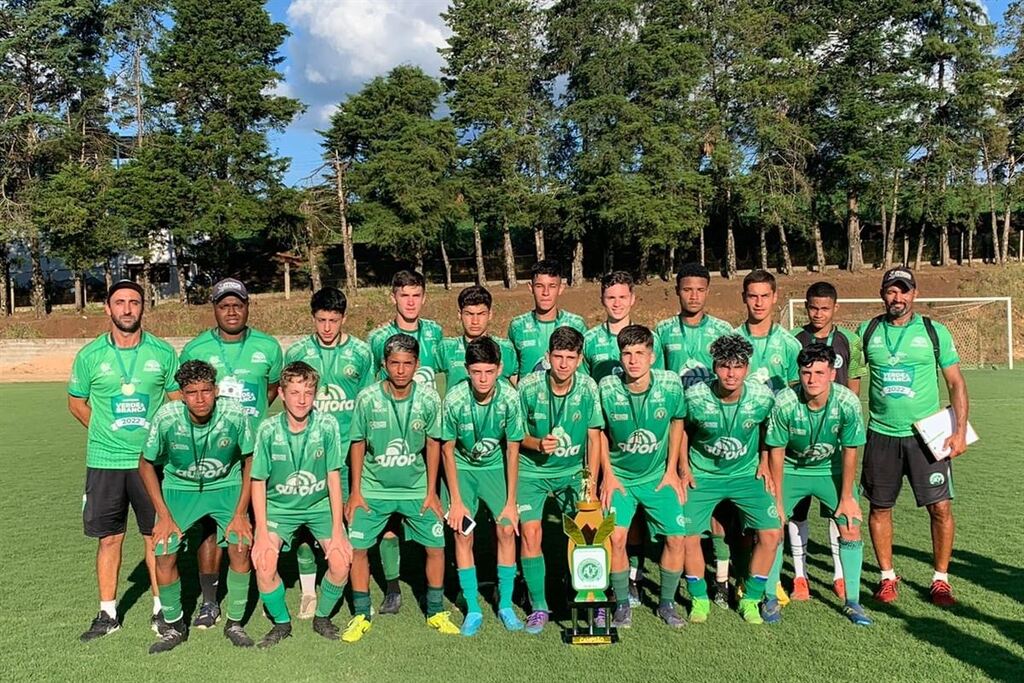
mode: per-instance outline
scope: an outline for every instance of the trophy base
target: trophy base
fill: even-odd
[[[594,601],[592,602],[570,602],[571,620],[569,626],[563,630],[562,637],[564,643],[572,645],[609,645],[619,641],[617,629],[610,625],[598,626],[595,622],[598,609],[605,608],[608,620],[614,612],[615,606],[614,601]]]

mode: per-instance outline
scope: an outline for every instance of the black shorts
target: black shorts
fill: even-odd
[[[916,435],[907,437],[894,437],[868,430],[864,453],[861,483],[862,491],[873,507],[886,509],[894,507],[901,488],[904,474],[909,481],[918,507],[953,499],[953,492],[951,463],[948,459],[935,460],[929,450]]]
[[[129,504],[134,512],[139,531],[143,535],[151,535],[155,521],[155,509],[144,487],[137,469],[127,469],[123,470],[87,468],[86,474],[85,495],[83,501],[83,519],[85,536],[99,538],[125,533],[126,529]]]

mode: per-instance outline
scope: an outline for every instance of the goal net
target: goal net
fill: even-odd
[[[966,367],[999,366],[1013,368],[1013,330],[1012,301],[1011,297],[951,298],[922,298],[915,299],[914,311],[942,323],[949,329],[961,359],[961,364]],[[840,299],[836,319],[837,324],[855,331],[860,323],[877,315],[883,311],[880,299],[855,299]],[[783,324],[791,329],[807,323],[803,299],[791,298],[783,312]]]

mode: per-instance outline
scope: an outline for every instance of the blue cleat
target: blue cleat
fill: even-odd
[[[780,601],[776,598],[772,597],[761,602],[760,606],[760,614],[764,623],[769,624],[776,624],[781,623],[782,618]]]
[[[512,608],[504,608],[498,610],[498,616],[506,630],[511,631],[515,631],[522,630],[524,626],[523,622],[518,617]]]
[[[842,609],[843,614],[854,624],[860,626],[870,626],[874,623],[859,603],[847,602]]]
[[[482,613],[478,612],[470,612],[465,617],[461,627],[461,635],[468,637],[471,637],[476,635],[482,627],[483,617]]]

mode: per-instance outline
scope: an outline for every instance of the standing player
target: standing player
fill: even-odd
[[[602,378],[599,388],[608,444],[602,451],[602,505],[615,515],[616,527],[612,535],[611,581],[617,603],[612,626],[628,629],[632,623],[628,586],[627,534],[638,505],[644,506],[652,537],[661,536],[664,540],[660,573],[660,596],[657,614],[669,627],[682,628],[686,622],[675,609],[675,597],[684,567],[684,540],[686,533],[682,505],[686,495],[678,473],[679,449],[682,437],[685,406],[682,387],[674,373],[652,369],[654,354],[654,336],[647,327],[630,325],[617,334],[623,374]]]
[[[498,615],[507,630],[520,630],[524,626],[513,610],[512,598],[516,571],[516,539],[519,521],[516,505],[519,451],[524,429],[519,397],[514,388],[500,378],[502,367],[501,352],[496,342],[488,337],[479,337],[468,343],[465,353],[465,366],[469,374],[469,381],[459,383],[448,392],[443,405],[442,435],[446,478],[451,499],[447,522],[455,532],[455,547],[459,581],[467,606],[467,613],[461,629],[463,636],[473,636],[480,630],[483,617],[478,598],[478,583],[473,551],[474,533],[462,534],[464,519],[474,520],[481,500],[494,518],[497,537]]]
[[[237,279],[227,278],[216,283],[210,293],[216,327],[205,331],[187,344],[181,352],[180,361],[201,360],[210,364],[216,369],[219,395],[240,401],[246,414],[257,424],[266,416],[268,407],[276,399],[282,363],[281,349],[275,338],[249,326],[249,294],[244,284]],[[202,603],[192,625],[200,629],[212,628],[220,619],[220,611],[217,596],[222,553],[215,537],[215,528],[206,522],[203,527],[204,538],[197,552]]]
[[[258,644],[262,648],[273,646],[291,635],[290,617],[285,600],[285,589],[277,570],[280,549],[288,547],[298,529],[305,526],[325,551],[327,568],[312,625],[314,631],[325,638],[337,641],[339,632],[329,617],[341,599],[353,554],[343,522],[343,497],[341,440],[336,419],[313,408],[319,379],[315,370],[300,360],[286,365],[280,375],[283,412],[265,419],[259,426],[251,471],[252,485],[251,495],[255,522],[255,540],[252,551],[260,597],[273,622],[272,628]]]
[[[697,383],[685,391],[686,431],[680,457],[680,477],[691,487],[684,505],[688,533],[686,551],[686,579],[693,602],[690,618],[695,624],[706,621],[710,612],[699,533],[709,531],[712,512],[722,501],[731,500],[742,514],[745,528],[755,530],[757,538],[739,610],[745,621],[756,624],[763,623],[759,607],[782,534],[778,508],[771,480],[767,452],[761,446],[763,428],[773,406],[773,394],[762,381],[746,380],[753,348],[747,340],[738,335],[728,335],[715,341],[711,348],[716,378],[711,384]]]
[[[351,490],[347,511],[353,548],[352,581],[354,615],[342,637],[345,642],[357,642],[371,628],[368,549],[376,543],[391,515],[402,516],[406,534],[425,548],[426,600],[427,625],[445,634],[459,634],[461,630],[450,621],[450,613],[443,609],[443,588],[445,564],[443,511],[437,492],[437,478],[440,460],[441,402],[435,390],[428,384],[414,381],[419,365],[419,343],[408,334],[396,334],[387,340],[383,348],[385,379],[364,389],[357,398],[352,422],[350,455],[352,475]]]
[[[860,339],[851,331],[835,324],[834,317],[839,308],[837,290],[830,282],[816,282],[809,287],[806,293],[805,307],[809,321],[795,336],[804,348],[813,343],[825,343],[835,351],[836,382],[850,389],[855,395],[859,395],[860,383],[866,372],[863,362],[863,352]],[[791,597],[795,600],[809,600],[809,592],[805,560],[809,536],[807,518],[810,500],[809,496],[798,503],[790,516],[787,526],[794,569],[794,583]],[[845,583],[841,560],[839,555],[840,535],[838,527],[834,519],[830,517],[828,524],[834,571],[833,588],[838,597],[845,598]]]
[[[313,294],[310,303],[314,332],[291,345],[285,355],[285,363],[301,360],[317,370],[320,381],[315,403],[316,410],[333,417],[338,422],[343,465],[341,476],[344,492],[347,498],[349,484],[347,462],[350,422],[356,396],[361,389],[373,382],[373,363],[369,345],[343,331],[347,309],[347,298],[343,292],[333,287],[326,287]],[[313,618],[316,606],[316,566],[313,552],[307,542],[300,542],[296,550],[302,595],[298,617],[302,619]]]
[[[788,332],[772,320],[778,297],[776,278],[765,270],[753,270],[743,280],[743,300],[747,310],[747,320],[734,331],[745,338],[752,345],[753,351],[749,366],[750,379],[767,385],[774,394],[798,381],[796,357],[801,348],[800,343]]]
[[[515,349],[508,340],[490,335],[487,328],[493,316],[491,294],[485,287],[474,285],[465,288],[458,295],[459,316],[463,332],[459,337],[446,337],[437,345],[435,365],[437,372],[446,374],[446,392],[468,377],[467,367],[465,362],[467,346],[474,340],[488,336],[498,344],[501,356],[501,377],[515,382],[517,363]]]
[[[229,568],[227,575],[227,619],[223,633],[237,647],[250,647],[254,644],[242,627],[250,581],[250,548],[254,542],[249,518],[251,457],[254,446],[253,425],[237,400],[217,397],[215,368],[202,361],[186,361],[176,372],[175,379],[181,389],[183,400],[167,403],[157,412],[138,465],[140,477],[155,508],[157,520],[153,532],[160,596],[165,624],[160,640],[150,647],[150,654],[168,651],[183,643],[188,636],[181,605],[181,584],[177,561],[182,535],[208,514],[217,524],[217,541],[228,548]],[[162,486],[155,466],[163,466]]]
[[[153,599],[153,624],[157,619],[161,609],[151,535],[154,523],[154,508],[138,475],[138,458],[148,435],[150,421],[167,397],[173,399],[179,396],[174,376],[178,366],[173,348],[164,341],[142,330],[144,304],[142,287],[128,279],[113,283],[107,294],[104,310],[111,321],[111,330],[101,335],[80,350],[75,358],[67,388],[69,412],[87,429],[86,480],[83,502],[83,522],[86,536],[98,539],[96,573],[100,599],[100,612],[80,639],[87,642],[118,630],[120,624],[116,608],[116,594],[129,505],[134,512],[139,530],[144,538]]]
[[[394,335],[403,333],[416,338],[419,350],[419,363],[414,380],[435,390],[436,358],[437,349],[443,338],[443,329],[437,322],[420,317],[426,294],[424,276],[416,271],[402,270],[393,275],[391,286],[391,298],[396,310],[394,319],[370,332],[367,339],[371,348],[377,379],[385,379],[384,354],[385,343]],[[399,582],[400,566],[400,544],[397,529],[388,526],[381,541],[379,548],[383,572],[386,583],[384,600],[379,610],[379,614],[398,614],[401,606],[401,591]]]
[[[770,450],[772,474],[783,514],[789,516],[799,501],[812,497],[817,498],[840,527],[839,554],[844,573],[850,580],[845,597],[844,613],[854,624],[867,626],[872,624],[859,602],[863,547],[860,533],[861,513],[854,489],[857,466],[857,450],[866,440],[859,399],[853,392],[834,380],[836,354],[833,348],[823,343],[814,343],[804,348],[798,356],[800,386],[795,389],[787,388],[777,394],[765,441]],[[769,596],[762,605],[762,618],[769,623],[778,622],[781,618],[778,600]],[[780,544],[769,580],[768,596],[772,593],[772,585],[778,582],[782,561],[782,549]]]
[[[554,497],[561,514],[574,515],[583,469],[589,470],[592,486],[596,481],[601,451],[601,430],[603,422],[597,386],[590,377],[577,371],[582,359],[583,335],[572,327],[561,327],[553,331],[548,342],[547,371],[528,374],[521,379],[518,387],[526,429],[521,446],[517,502],[522,534],[521,563],[531,607],[525,630],[531,634],[539,634],[550,619],[545,590],[546,572],[545,559],[542,553],[542,523],[545,503],[549,495]]]
[[[547,369],[545,351],[548,347],[548,341],[556,327],[570,327],[584,334],[587,328],[582,317],[559,308],[558,300],[565,288],[559,263],[551,258],[536,262],[531,270],[530,288],[534,302],[534,310],[515,317],[509,323],[508,338],[515,348],[518,360],[517,374],[520,381],[529,373]]]
[[[907,268],[893,268],[883,276],[881,291],[886,313],[860,325],[858,335],[862,338],[869,375],[869,420],[861,483],[865,497],[870,501],[869,525],[874,551],[883,576],[875,598],[886,603],[896,599],[899,579],[892,565],[892,514],[905,474],[909,480],[918,506],[926,506],[930,516],[934,561],[934,573],[930,591],[933,604],[950,607],[956,603],[947,577],[954,536],[952,505],[951,459],[965,452],[969,404],[967,387],[959,367],[959,357],[946,326],[914,313],[913,305],[917,292],[914,276]],[[912,423],[939,411],[938,375],[941,369],[955,416],[955,431],[944,443],[950,458],[937,461],[913,431]]]
[[[606,321],[586,331],[584,335],[584,370],[597,382],[611,374],[622,375],[617,338],[620,331],[632,324],[631,311],[635,304],[634,281],[631,275],[624,271],[615,271],[603,276],[601,283],[601,301],[606,313]],[[664,368],[664,359],[660,341],[655,336],[653,368],[658,369]]]

